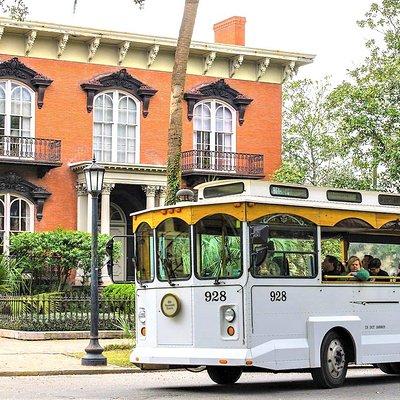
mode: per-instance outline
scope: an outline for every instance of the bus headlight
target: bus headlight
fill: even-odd
[[[138,320],[141,322],[139,323],[145,324],[146,320],[146,315],[145,308],[140,308],[138,314]]]
[[[235,312],[232,308],[228,308],[225,310],[224,317],[227,322],[233,322],[236,316]]]

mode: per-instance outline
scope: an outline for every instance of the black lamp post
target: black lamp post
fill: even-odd
[[[91,277],[90,281],[91,287],[91,317],[90,340],[89,345],[85,348],[86,353],[81,361],[82,365],[91,366],[107,365],[107,360],[102,353],[104,349],[100,346],[98,338],[99,314],[98,283],[98,208],[98,197],[102,190],[105,171],[103,167],[97,164],[93,158],[92,164],[84,169],[87,190],[92,198],[92,222],[91,261]]]

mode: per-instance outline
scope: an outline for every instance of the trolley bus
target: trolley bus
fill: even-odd
[[[187,189],[183,194],[186,198],[173,206],[156,208],[133,213],[136,269],[136,346],[131,355],[131,361],[142,368],[206,368],[211,379],[218,384],[234,384],[244,372],[278,372],[299,371],[310,372],[318,387],[332,388],[340,386],[345,380],[348,364],[375,364],[385,373],[400,375],[400,280],[397,269],[400,253],[400,195],[374,192],[331,189],[248,180],[227,180],[201,184],[196,187],[196,198]],[[352,255],[371,253],[382,261],[382,268],[388,271],[388,276],[361,281],[345,272],[339,276],[322,275],[321,265],[326,255],[333,252],[344,262]]]

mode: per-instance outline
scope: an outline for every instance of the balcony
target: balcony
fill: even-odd
[[[38,177],[42,177],[51,169],[61,165],[61,141],[52,139],[33,138],[6,136],[0,136],[0,164],[16,164],[35,167],[37,172]]]
[[[264,177],[264,158],[262,154],[251,154],[245,153],[225,152],[202,150],[190,150],[182,153],[182,176],[190,180],[190,183],[196,183],[206,176],[222,177],[227,178],[251,178],[255,179]]]

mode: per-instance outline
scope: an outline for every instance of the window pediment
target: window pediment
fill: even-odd
[[[93,110],[93,102],[96,94],[102,91],[112,89],[121,89],[130,93],[142,102],[142,116],[147,118],[150,98],[156,94],[157,90],[141,82],[128,73],[126,69],[122,69],[113,73],[100,75],[88,81],[81,84],[82,89],[87,93],[87,111],[90,112]]]
[[[188,119],[192,121],[194,107],[196,103],[202,100],[210,98],[215,99],[219,99],[228,103],[238,112],[239,121],[239,125],[243,125],[246,107],[254,100],[242,94],[227,84],[223,79],[209,83],[204,83],[194,87],[184,94],[184,99],[188,102],[187,115]]]
[[[0,62],[0,78],[9,79],[14,79],[20,81],[24,83],[34,90],[38,94],[37,99],[37,105],[40,110],[43,106],[44,100],[44,94],[46,89],[53,81],[47,77],[26,66],[26,65],[20,62],[18,58],[12,58],[11,60]]]
[[[43,209],[44,201],[52,194],[43,188],[32,183],[27,181],[17,174],[13,172],[9,172],[0,177],[0,191],[11,191],[16,192],[24,196],[36,204],[36,219],[41,220],[43,216]]]

